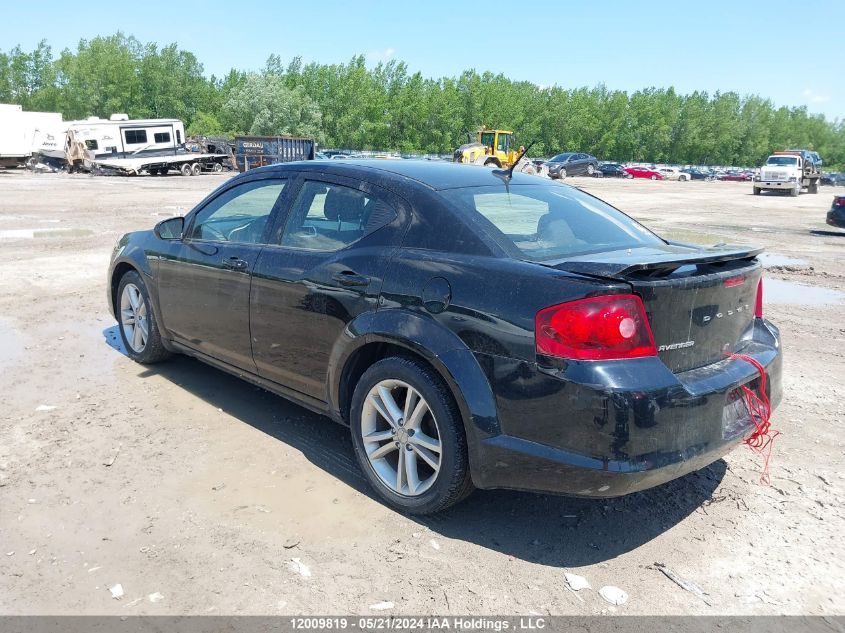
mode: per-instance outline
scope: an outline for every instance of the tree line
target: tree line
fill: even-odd
[[[287,134],[314,137],[324,147],[449,154],[480,126],[514,130],[519,143],[533,142],[532,156],[548,156],[564,151],[583,151],[604,159],[684,164],[753,166],[760,164],[771,151],[794,147],[818,150],[828,167],[845,165],[845,123],[807,112],[807,107],[778,107],[765,97],[728,92],[679,94],[672,88],[647,88],[631,93],[606,88],[603,84],[580,88],[542,87],[489,72],[466,70],[456,77],[430,78],[410,71],[404,62],[392,60],[369,68],[362,54],[343,64],[304,63],[299,57],[286,63],[273,54],[259,72],[232,70],[223,77],[206,77],[197,56],[173,44],[162,47],[121,34],[80,41],[75,51],[65,49],[56,58],[45,40],[29,53],[18,47],[0,53],[0,102],[21,104],[26,110],[61,112],[67,120],[123,112],[134,118],[176,117],[186,122],[188,134],[218,135],[253,134]]]

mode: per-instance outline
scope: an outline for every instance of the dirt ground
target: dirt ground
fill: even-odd
[[[845,336],[845,235],[823,224],[833,189],[795,199],[776,195],[752,196],[750,184],[573,179],[572,183],[611,202],[666,236],[686,241],[760,243],[776,256],[767,261],[766,315],[781,328],[785,353],[784,399],[772,422],[781,432],[773,452],[770,487],[759,483],[761,460],[743,446],[706,469],[656,489],[616,500],[593,501],[502,491],[480,491],[446,514],[420,520],[396,514],[374,499],[357,468],[345,428],[186,357],[147,369],[121,354],[118,333],[105,305],[105,272],[112,246],[121,234],[187,211],[228,176],[115,178],[0,171],[0,581],[0,614],[599,614],[845,614],[845,569],[842,565]],[[597,595],[603,585],[619,586],[630,595],[627,604],[613,608]],[[653,566],[659,562],[703,590],[703,598],[681,588]],[[575,593],[566,588],[565,571],[585,576],[593,588]],[[126,595],[115,600],[108,589],[119,582]],[[371,606],[384,602],[395,605],[380,611]]]

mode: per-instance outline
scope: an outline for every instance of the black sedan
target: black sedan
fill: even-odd
[[[651,487],[704,467],[721,457],[750,433],[752,423],[737,389],[759,384],[755,367],[726,353],[748,353],[766,368],[772,405],[780,400],[781,360],[778,330],[763,317],[760,250],[698,247],[667,242],[616,209],[568,185],[518,173],[427,161],[367,161],[351,159],[282,164],[251,170],[224,183],[186,215],[120,238],[108,269],[108,302],[130,359],[153,364],[176,352],[190,355],[349,426],[357,461],[376,492],[391,506],[412,513],[435,513],[462,499],[476,487],[526,489],[592,497],[618,496]]]
[[[845,184],[845,175],[836,173],[823,173],[819,181],[820,185],[835,186]]]
[[[622,165],[614,163],[599,164],[597,171],[593,175],[596,177],[618,177],[623,178],[627,176]]]
[[[695,168],[687,168],[680,171],[689,175],[692,180],[696,180],[713,181],[716,176],[711,172],[702,170]]]
[[[590,155],[582,153],[563,153],[555,156],[550,159],[546,163],[548,170],[549,177],[553,179],[564,178],[569,176],[584,175],[592,176],[599,168],[598,160],[594,157]]]
[[[830,209],[827,214],[826,221],[827,224],[838,228],[845,228],[845,195],[835,195]]]

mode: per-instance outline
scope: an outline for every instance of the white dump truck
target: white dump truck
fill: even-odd
[[[787,150],[773,153],[767,160],[753,180],[753,194],[758,195],[764,190],[777,190],[786,191],[792,196],[798,196],[805,187],[810,194],[817,194],[821,175],[821,159],[817,153],[807,150]]]

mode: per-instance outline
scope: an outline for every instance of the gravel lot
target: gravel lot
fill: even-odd
[[[113,178],[0,171],[0,445],[0,614],[279,614],[286,613],[521,614],[845,614],[845,570],[842,565],[845,337],[845,235],[823,224],[833,189],[795,199],[776,195],[752,196],[750,184],[572,179],[573,183],[621,208],[665,236],[688,241],[756,243],[769,249],[766,315],[781,328],[785,351],[784,400],[772,421],[782,434],[775,442],[770,487],[759,483],[761,461],[744,446],[702,471],[651,491],[609,501],[578,500],[513,492],[482,491],[444,515],[417,520],[394,513],[373,499],[357,469],[345,428],[193,360],[181,357],[152,369],[134,364],[119,351],[119,336],[105,305],[105,272],[111,248],[120,234],[187,211],[227,176]],[[704,599],[680,588],[653,566],[658,562],[702,588]],[[625,605],[613,608],[597,595],[603,585],[617,585],[631,596]],[[575,593],[566,589],[565,571],[584,575],[594,588]],[[107,588],[120,582],[126,595],[115,600]],[[379,602],[393,602],[392,610],[371,610]]]

